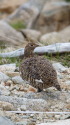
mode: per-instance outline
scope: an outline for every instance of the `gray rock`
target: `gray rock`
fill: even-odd
[[[12,81],[16,84],[23,84],[24,82],[24,81],[20,76],[16,76],[12,78]]]
[[[66,52],[70,52],[70,42],[66,43],[57,43],[50,45],[46,46],[38,47],[35,48],[34,52],[38,54],[50,53],[54,53],[58,52],[61,53]],[[20,48],[20,49],[10,52],[4,53],[0,53],[0,57],[17,57],[25,55],[24,54],[24,48]]]
[[[64,2],[59,1],[61,2],[54,0],[54,2],[49,0],[50,1],[46,1],[45,5],[42,11],[41,12],[39,17],[34,26],[35,29],[37,29],[43,33],[46,33],[55,31],[59,31],[69,25],[70,23],[69,17],[70,13],[70,3],[63,1]]]
[[[12,45],[19,45],[25,42],[24,39],[24,38],[21,33],[17,31],[4,21],[0,21],[0,45],[4,45],[2,44],[6,45],[4,44],[9,45],[7,44]]]
[[[63,72],[67,70],[68,69],[61,64],[59,63],[53,63],[53,67],[59,72]]]
[[[14,10],[16,11],[12,13],[14,14],[12,14],[5,19],[5,21],[9,22],[10,23],[14,20],[16,23],[18,20],[23,22],[23,25],[24,23],[26,27],[30,28],[34,26],[35,25],[35,21],[36,21],[39,14],[43,7],[46,2],[46,0],[34,0],[36,1],[32,0],[30,0],[28,1],[17,9],[18,10]]]
[[[0,125],[15,125],[11,120],[5,117],[0,116]]]
[[[10,52],[4,53],[0,53],[0,57],[18,57],[24,54],[24,48],[23,48]]]
[[[0,100],[3,101],[9,102],[13,104],[14,105],[19,106],[20,105],[24,105],[26,108],[26,110],[31,111],[44,111],[44,112],[48,110],[47,103],[48,102],[42,99],[32,99],[22,98],[9,96],[1,96],[0,94]]]
[[[5,19],[6,22],[11,23],[12,23],[13,19],[15,23],[18,21],[23,22],[23,25],[25,25],[25,27],[31,28],[33,24],[34,24],[36,19],[39,14],[39,9],[35,6],[31,6],[31,5],[30,1],[26,3],[19,7],[18,9]]]
[[[10,79],[8,76],[1,72],[0,73],[0,84],[3,80],[4,82]]]
[[[70,119],[66,119],[68,120],[62,120],[54,122],[50,122],[38,124],[35,125],[69,125],[70,123]]]

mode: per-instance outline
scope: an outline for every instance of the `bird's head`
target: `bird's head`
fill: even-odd
[[[34,52],[34,50],[38,45],[39,47],[39,45],[33,42],[29,42],[25,47],[24,54],[25,57],[28,57],[33,56]]]

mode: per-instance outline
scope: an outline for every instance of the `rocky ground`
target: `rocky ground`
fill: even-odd
[[[70,123],[70,52],[70,48],[64,44],[65,42],[68,46],[70,43],[70,3],[66,2],[63,0],[32,0],[18,0],[18,2],[15,1],[17,0],[12,0],[12,4],[10,0],[0,0],[0,53],[0,125],[69,125]],[[64,53],[67,55],[62,55],[61,59],[56,60],[55,58],[53,61],[54,55],[51,59],[51,61],[54,67],[57,72],[57,77],[59,82],[62,89],[62,92],[58,91],[53,87],[46,89],[43,91],[37,94],[37,90],[31,86],[25,81],[20,77],[19,70],[19,63],[21,62],[17,57],[21,56],[18,54],[16,49],[23,48],[30,41],[34,41],[35,43],[37,40],[40,45],[40,46],[55,45],[56,47],[56,43],[63,43],[64,45],[62,49],[66,51],[63,52],[69,52],[69,53]],[[59,51],[58,52],[62,54],[61,51],[61,46],[55,49]],[[51,54],[54,52],[53,46],[50,50]],[[59,58],[61,56],[57,53],[54,54]],[[11,59],[12,55],[14,55],[15,59]],[[10,54],[11,50],[12,51],[14,52]],[[3,57],[8,57],[7,59]],[[23,49],[22,52],[23,54]],[[63,60],[64,62],[61,61]]]
[[[61,86],[62,90],[62,92],[58,91],[54,88],[52,87],[39,93],[36,92],[36,89],[35,89],[30,86],[23,80],[21,78],[18,71],[16,72],[17,69],[16,64],[14,64],[0,65],[0,115],[3,116],[8,117],[6,118],[10,119],[18,125],[23,125],[27,124],[31,125],[40,123],[44,122],[55,121],[59,120],[68,119],[70,116],[70,114],[68,113],[62,113],[63,112],[70,112],[70,76],[70,68],[65,67],[63,66],[59,63],[53,63],[53,65],[56,69],[58,76],[58,80]],[[51,112],[53,113],[48,114],[44,112]],[[55,114],[53,112],[54,112],[58,112]],[[10,112],[10,111],[14,111],[15,112]]]

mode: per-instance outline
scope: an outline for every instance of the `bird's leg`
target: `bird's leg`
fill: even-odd
[[[60,85],[55,85],[55,88],[60,91],[62,91]]]

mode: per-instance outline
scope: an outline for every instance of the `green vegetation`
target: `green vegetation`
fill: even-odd
[[[66,66],[70,67],[70,53],[66,53],[62,54],[58,53],[56,55],[52,55],[52,54],[45,55],[46,58],[50,60],[60,62],[65,66]]]
[[[66,0],[64,1],[70,2],[70,0]]]
[[[5,64],[6,64],[16,63],[16,67],[17,65],[18,67],[21,62],[21,59],[19,57],[15,57],[9,58],[10,57],[4,58],[0,57],[0,65]]]
[[[25,24],[21,21],[18,21],[10,24],[13,28],[17,30],[26,28]]]
[[[47,55],[46,53],[45,57],[50,60],[60,62],[65,66],[66,66],[70,67],[70,53],[66,53],[62,54],[57,53],[56,55],[49,54]],[[13,57],[11,58],[7,57],[9,58],[4,58],[0,57],[0,65],[3,64],[4,64],[16,63],[16,64],[18,67],[21,62],[23,60],[18,57]]]

